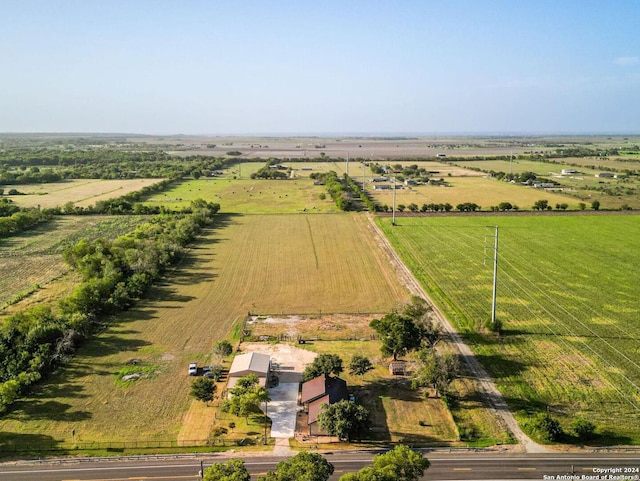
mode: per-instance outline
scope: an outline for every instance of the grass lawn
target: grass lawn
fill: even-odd
[[[7,440],[29,442],[36,437],[54,442],[70,442],[73,427],[77,441],[173,440],[200,432],[189,423],[212,423],[214,410],[190,414],[192,403],[189,393],[191,379],[187,374],[187,364],[195,361],[202,365],[209,361],[212,343],[227,337],[249,311],[260,313],[386,312],[409,298],[372,236],[367,220],[362,216],[346,214],[321,215],[220,215],[216,226],[195,245],[179,267],[167,275],[166,283],[153,288],[150,299],[113,319],[106,330],[80,350],[69,365],[61,369],[32,396],[16,404],[15,409],[0,420],[0,443]],[[127,386],[116,384],[116,375],[132,358],[151,368],[153,374]]]
[[[640,231],[639,216],[522,217],[402,218],[396,228],[390,227],[390,218],[377,220],[406,263],[457,327],[463,332],[484,365],[491,373],[509,404],[521,421],[548,408],[567,428],[571,420],[580,414],[598,425],[601,443],[640,443],[640,328],[637,322],[639,281],[633,266],[640,264],[640,251],[637,247]],[[492,272],[491,260],[484,266],[484,255],[492,256],[493,230],[486,225],[500,225],[497,317],[506,325],[502,337],[482,333],[481,325],[490,318]]]
[[[346,371],[339,376],[346,380],[350,391],[354,393],[358,401],[370,410],[371,418],[372,440],[383,441],[404,442],[412,444],[429,445],[457,445],[457,430],[450,413],[440,399],[424,397],[418,392],[410,388],[410,380],[405,377],[395,377],[389,374],[387,359],[381,357],[379,341],[328,341],[306,344],[305,348],[320,353],[340,354]],[[375,369],[362,376],[353,376],[348,373],[349,360],[356,354],[365,355],[372,361]]]

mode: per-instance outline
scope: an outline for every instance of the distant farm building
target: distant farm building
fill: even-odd
[[[229,370],[227,389],[232,389],[240,378],[250,374],[254,374],[258,376],[260,386],[266,387],[271,367],[271,359],[269,355],[251,352],[239,355],[235,357]]]
[[[581,173],[577,170],[573,169],[562,169],[561,172],[564,175],[578,174]]]
[[[553,183],[534,182],[533,182],[531,185],[535,188],[551,188],[555,187],[555,184]]]
[[[326,375],[321,375],[302,384],[302,392],[300,401],[308,415],[308,421],[309,435],[325,434],[320,428],[317,422],[317,418],[323,404],[333,404],[349,398],[348,390],[346,381],[339,378]]]
[[[595,177],[602,178],[617,178],[617,176],[615,174],[607,172],[601,172],[603,173],[596,174]]]

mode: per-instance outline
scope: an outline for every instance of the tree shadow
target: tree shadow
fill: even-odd
[[[509,356],[497,354],[477,354],[471,356],[483,366],[491,378],[506,378],[519,375],[527,369],[535,365],[531,363],[524,363],[513,356]],[[460,365],[464,367],[468,366],[469,362],[468,356],[459,354]],[[466,375],[473,378],[477,377],[467,370]]]
[[[92,418],[92,414],[86,411],[73,410],[71,405],[63,402],[51,400],[46,400],[38,398],[30,398],[29,400],[23,401],[19,401],[15,403],[12,410],[15,414],[22,415],[30,420],[42,420],[71,422],[84,421]]]
[[[0,456],[5,457],[10,457],[14,454],[29,452],[40,452],[52,450],[59,446],[61,443],[50,436],[41,434],[37,434],[6,432],[0,431]]]
[[[108,356],[123,351],[129,351],[134,352],[146,346],[152,345],[151,343],[140,339],[123,337],[124,335],[137,333],[137,331],[113,331],[113,325],[110,330],[95,337],[79,350],[77,356],[93,358]]]

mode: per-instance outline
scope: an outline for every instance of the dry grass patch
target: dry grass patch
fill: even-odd
[[[474,177],[454,177],[445,179],[452,187],[426,186],[416,186],[396,191],[396,206],[400,204],[408,205],[415,202],[420,208],[423,204],[438,203],[450,203],[454,209],[457,204],[469,202],[479,204],[483,210],[488,210],[490,206],[496,206],[502,202],[508,202],[528,211],[537,200],[545,199],[549,200],[549,205],[553,206],[557,203],[568,203],[570,209],[577,209],[579,201],[577,199],[531,187],[520,186],[488,178]],[[392,191],[370,190],[375,201],[382,205],[393,206],[393,196]]]
[[[17,190],[27,195],[11,196],[12,200],[21,207],[37,207],[48,208],[62,206],[69,202],[77,206],[86,207],[100,200],[105,200],[122,196],[128,193],[140,190],[144,187],[157,183],[160,179],[120,179],[116,180],[82,179],[80,180],[68,180],[56,183],[38,184],[28,184],[17,186]]]

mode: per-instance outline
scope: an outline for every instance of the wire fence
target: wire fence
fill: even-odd
[[[19,443],[7,443],[0,446],[0,453],[55,452],[88,451],[102,451],[123,452],[129,450],[184,448],[217,447],[243,446],[256,444],[258,437],[249,437],[237,439],[226,439],[221,436],[204,440],[146,440],[124,441],[84,442],[61,442],[35,443],[31,442]]]

